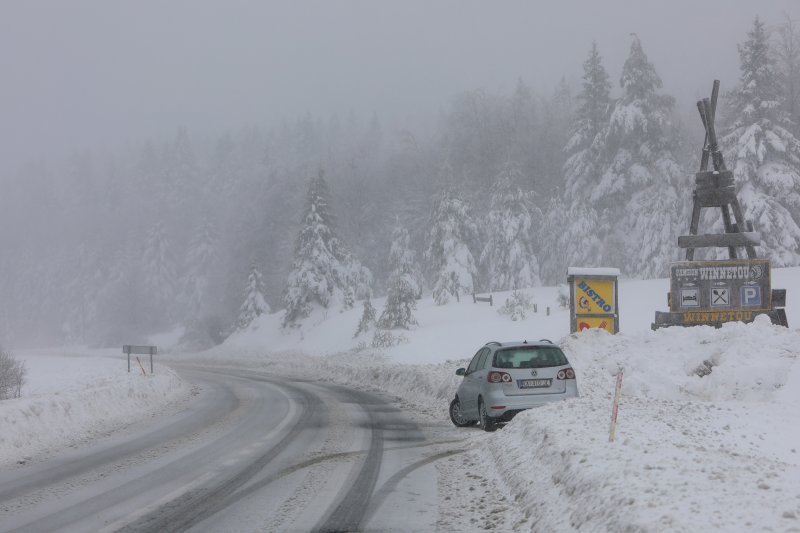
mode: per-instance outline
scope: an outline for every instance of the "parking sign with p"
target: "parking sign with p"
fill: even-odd
[[[741,305],[750,307],[762,305],[761,287],[757,285],[746,285],[740,287]]]

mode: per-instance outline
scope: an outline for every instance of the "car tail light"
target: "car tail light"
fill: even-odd
[[[498,383],[502,382],[505,383],[509,383],[513,380],[510,374],[503,372],[491,371],[487,377],[487,381],[491,383]]]
[[[573,369],[571,368],[561,369],[557,374],[557,379],[561,380],[568,379],[575,379],[575,373]]]

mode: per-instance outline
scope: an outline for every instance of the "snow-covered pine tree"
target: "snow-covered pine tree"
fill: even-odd
[[[148,292],[148,299],[151,303],[151,316],[157,322],[161,320],[169,320],[173,319],[174,300],[176,293],[176,280],[174,255],[163,224],[159,221],[151,229],[146,239],[144,252],[142,256],[145,286]]]
[[[568,158],[563,169],[565,181],[564,197],[570,205],[577,202],[586,203],[598,179],[601,166],[601,144],[597,142],[598,134],[607,127],[611,102],[610,95],[611,84],[595,42],[593,42],[589,55],[583,64],[582,90],[577,97],[579,104],[569,138],[564,150]]]
[[[558,251],[556,256],[561,256],[565,264],[559,265],[557,277],[549,282],[562,281],[567,266],[599,266],[603,263],[601,241],[602,229],[599,225],[598,213],[590,199],[591,193],[598,183],[603,161],[603,133],[607,130],[611,106],[609,77],[603,65],[597,46],[594,41],[588,56],[583,65],[582,89],[576,98],[580,102],[571,131],[571,136],[564,149],[567,159],[563,169],[565,183],[563,213],[550,213],[549,229],[552,236],[549,248]]]
[[[549,285],[555,284],[564,280],[568,263],[566,256],[564,229],[568,227],[567,210],[561,194],[557,194],[547,201],[544,212],[541,230],[542,249],[547,251],[542,255],[540,266],[540,276],[544,284]]]
[[[539,263],[534,251],[534,231],[541,228],[542,214],[531,201],[531,193],[524,193],[519,185],[523,181],[522,173],[514,162],[508,161],[496,178],[493,186],[490,207],[485,223],[486,241],[480,257],[481,263],[486,270],[488,284],[487,289],[491,291],[526,288],[541,285]]]
[[[674,102],[672,97],[656,93],[662,86],[662,81],[645,55],[638,37],[634,36],[629,55],[624,65],[620,83],[624,93],[615,103],[611,112],[608,126],[597,135],[598,148],[602,151],[599,183],[592,190],[589,200],[598,210],[601,225],[609,228],[609,234],[603,237],[603,264],[610,266],[619,265],[626,275],[647,278],[664,275],[670,262],[678,258],[678,251],[675,245],[679,229],[687,217],[676,194],[684,175],[672,152],[671,112]]]
[[[367,333],[371,327],[375,325],[376,322],[377,312],[368,297],[363,300],[363,312],[356,331],[353,338],[356,338],[363,333]]]
[[[563,75],[551,98],[542,100],[542,122],[538,128],[539,162],[536,168],[536,180],[532,188],[539,194],[551,197],[563,187],[561,176],[561,172],[566,160],[566,154],[563,149],[570,136],[570,130],[574,119],[575,107],[575,99]]]
[[[216,252],[219,236],[214,223],[210,217],[205,217],[191,241],[188,250],[186,258],[185,274],[182,280],[181,299],[185,307],[186,319],[191,320],[199,319],[208,304],[207,300],[211,282],[211,277],[214,271],[218,257]]]
[[[788,122],[785,112],[781,109],[780,82],[764,24],[757,17],[746,41],[739,46],[741,81],[733,92],[729,109],[729,124],[722,139],[726,163],[733,171],[740,201],[745,212],[745,218],[753,220],[755,229],[761,233],[763,255],[772,260],[774,266],[791,266],[800,264],[800,150],[800,142],[787,128]]]
[[[407,230],[401,226],[397,226],[393,231],[389,262],[392,270],[388,283],[389,289],[385,306],[377,323],[378,327],[384,329],[391,329],[400,328],[407,329],[418,324],[412,312],[416,309],[416,301],[421,295],[422,291],[420,281],[421,277],[415,261],[414,253],[410,246],[410,238]]]
[[[433,283],[433,297],[437,305],[447,304],[451,299],[461,294],[471,294],[475,289],[477,274],[476,264],[469,245],[477,240],[477,226],[470,214],[468,205],[459,195],[452,183],[446,185],[434,203],[430,224],[429,243],[425,256]]]
[[[315,305],[327,308],[333,305],[352,303],[352,297],[368,297],[372,277],[370,272],[355,259],[344,244],[337,236],[334,229],[334,219],[329,207],[330,192],[321,170],[318,177],[311,180],[308,191],[303,222],[296,242],[293,267],[289,275],[284,300],[286,311],[284,318],[284,326],[288,326],[309,315]]]
[[[254,263],[251,267],[244,293],[245,293],[245,298],[240,308],[240,313],[237,322],[237,329],[243,330],[249,327],[256,318],[264,314],[270,313],[270,307],[266,302],[264,296],[265,293],[262,275]]]

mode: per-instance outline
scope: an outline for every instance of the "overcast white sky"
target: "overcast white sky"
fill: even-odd
[[[756,13],[770,24],[781,23],[784,12],[800,20],[800,0],[692,0],[420,1],[358,1],[124,0],[0,0],[0,170],[38,153],[57,158],[70,150],[169,137],[182,125],[197,134],[216,133],[248,123],[264,124],[308,112],[317,115],[377,112],[386,123],[409,114],[435,114],[457,92],[469,89],[510,90],[520,76],[536,90],[549,93],[562,75],[576,83],[592,40],[596,40],[616,87],[633,31],[639,34],[645,50],[681,109],[693,109],[695,98],[708,95],[712,78],[722,78],[723,90],[732,86],[739,76],[736,44],[744,40]]]

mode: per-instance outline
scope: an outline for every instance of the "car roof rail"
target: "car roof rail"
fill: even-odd
[[[495,345],[502,346],[502,343],[501,343],[497,341],[489,341],[491,342],[487,342],[486,345]]]
[[[546,342],[550,344],[554,344],[551,340],[544,338],[540,339],[540,342]]]

